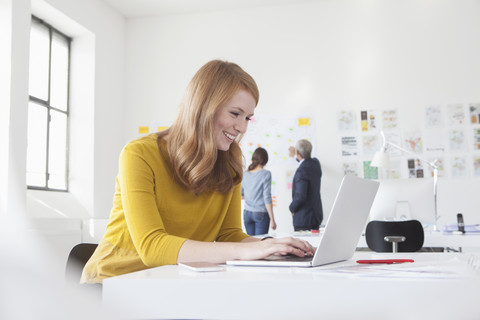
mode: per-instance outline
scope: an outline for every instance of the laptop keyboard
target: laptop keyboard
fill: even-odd
[[[279,255],[272,255],[260,260],[275,261],[308,261],[312,261],[313,257],[314,256],[300,257],[293,255],[287,255],[283,256]]]

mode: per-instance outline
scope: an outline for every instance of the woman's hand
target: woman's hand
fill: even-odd
[[[274,221],[276,220],[271,220],[270,225],[270,226],[272,230],[276,230],[277,226],[276,222]]]
[[[284,238],[273,238],[262,241],[248,242],[242,243],[239,249],[239,257],[236,259],[261,259],[273,255],[285,255],[290,254],[301,257],[314,255],[316,249],[307,241],[306,241],[291,237],[286,237]]]

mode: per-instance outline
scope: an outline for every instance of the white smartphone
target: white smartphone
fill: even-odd
[[[202,272],[222,271],[225,270],[225,267],[226,266],[208,262],[187,262],[185,263],[179,263],[179,266],[181,266],[193,271]]]

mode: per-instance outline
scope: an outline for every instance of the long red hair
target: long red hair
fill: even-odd
[[[259,99],[259,93],[258,88],[253,78],[235,63],[218,60],[213,60],[201,67],[189,83],[176,120],[169,129],[158,133],[158,141],[168,134],[166,149],[171,162],[171,169],[176,180],[197,195],[205,191],[216,190],[222,193],[228,192],[233,186],[241,182],[243,168],[241,150],[238,143],[242,136],[231,144],[228,151],[221,151],[217,149],[214,133],[214,116],[221,104],[232,98],[238,91],[243,89],[251,93],[257,104]]]

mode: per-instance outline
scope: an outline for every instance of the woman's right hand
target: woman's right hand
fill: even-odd
[[[277,226],[276,222],[274,221],[276,220],[271,220],[270,225],[270,226],[272,230],[276,230]]]

